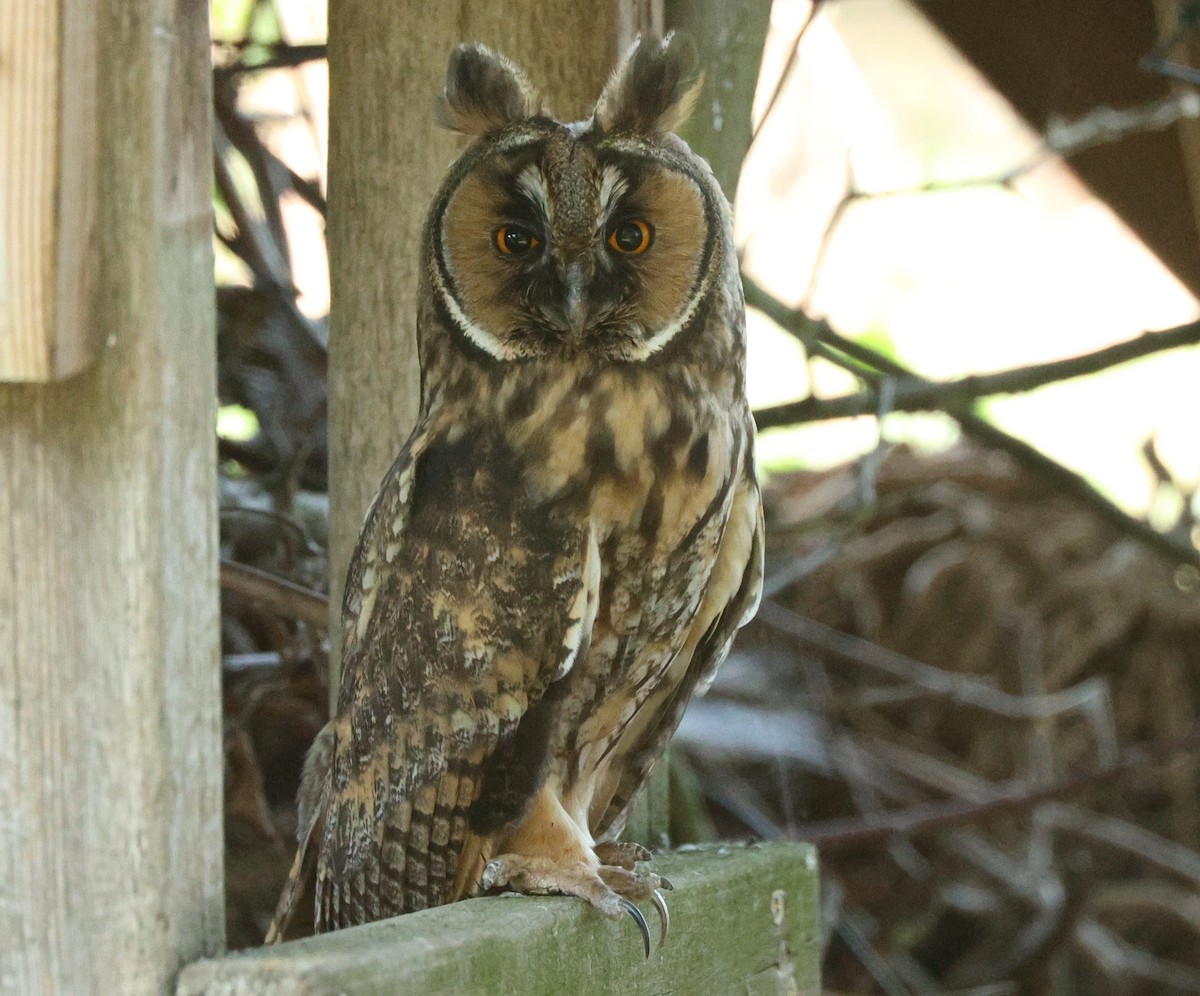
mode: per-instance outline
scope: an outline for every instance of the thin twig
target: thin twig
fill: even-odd
[[[1152,550],[1174,566],[1186,562],[1200,569],[1200,551],[1185,539],[1160,532],[1144,520],[1131,516],[1095,489],[1085,478],[1060,464],[1031,445],[997,428],[981,417],[948,411],[960,424],[964,431],[976,440],[1006,452],[1061,491],[1073,497],[1089,507],[1113,527]]]
[[[220,159],[227,159],[231,150],[236,150],[243,158],[254,176],[265,221],[286,268],[290,267],[289,251],[283,219],[282,194],[287,187],[287,173],[282,164],[266,147],[260,139],[254,124],[237,109],[237,90],[234,86],[214,84],[213,98],[214,120],[214,148]]]
[[[1048,831],[1067,832],[1093,841],[1097,841],[1150,863],[1167,872],[1189,880],[1195,886],[1200,885],[1200,853],[1189,847],[1164,837],[1128,820],[1056,801],[1037,808],[1032,821],[1036,833],[1044,833]],[[1146,762],[1157,767],[1200,743],[1200,734],[1195,723],[1186,737],[1169,741],[1164,752],[1152,750]],[[1172,752],[1169,747],[1189,740],[1192,746]]]
[[[751,136],[750,148],[752,147],[778,101],[786,84],[799,60],[799,50],[806,33],[820,12],[824,0],[813,0],[809,13],[794,39],[787,61],[761,117]]]
[[[1018,182],[1054,158],[1068,159],[1098,146],[1112,144],[1135,135],[1166,130],[1179,121],[1200,118],[1200,93],[1190,89],[1182,89],[1162,97],[1126,108],[1098,107],[1077,118],[1071,119],[1056,117],[1050,119],[1034,153],[1019,163],[992,173],[957,179],[933,179],[908,186],[875,190],[862,190],[852,184],[834,215],[839,216],[850,204],[860,201],[883,200],[919,195],[954,192],[977,188],[998,187],[1019,193]]]
[[[1045,140],[1048,151],[1066,158],[1100,145],[1109,144],[1133,135],[1165,130],[1181,120],[1200,118],[1200,94],[1191,89],[1179,89],[1161,98],[1128,108],[1098,107],[1079,118],[1072,120],[1053,118],[1047,124]]]
[[[286,240],[276,236],[283,231],[281,217],[276,226],[268,217],[258,218],[253,208],[246,204],[239,190],[227,158],[233,146],[217,118],[214,122],[214,180],[220,194],[230,212],[237,230],[231,246],[248,266],[258,281],[286,290],[293,299],[297,293],[290,275],[290,263],[286,250]],[[260,188],[264,207],[270,202],[270,190]]]
[[[231,239],[222,239],[248,267],[258,285],[273,288],[292,320],[323,353],[328,346],[316,323],[301,311],[297,302],[298,291],[293,280],[282,216],[279,212],[280,190],[266,175],[272,164],[247,157],[259,185],[259,197],[269,217],[259,219],[250,205],[246,204],[227,160],[230,150],[238,147],[226,135],[221,112],[214,118],[214,180],[236,226],[236,235]]]

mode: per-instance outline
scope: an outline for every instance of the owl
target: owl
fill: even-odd
[[[427,218],[418,324],[421,376],[421,415],[368,511],[345,583],[339,708],[306,759],[299,802],[299,850],[268,941],[285,927],[307,862],[315,862],[315,927],[325,931],[455,901],[497,888],[578,896],[606,914],[632,914],[649,941],[636,901],[653,900],[667,923],[662,879],[642,867],[646,849],[617,841],[634,797],[674,731],[691,696],[704,689],[760,598],[763,552],[761,503],[753,459],[753,423],[745,395],[744,307],[727,202],[706,163],[672,132],[686,117],[696,92],[691,45],[672,36],[634,44],[584,121],[563,124],[549,115],[522,71],[479,44],[454,52],[438,109],[443,124],[475,139],[450,169]]]

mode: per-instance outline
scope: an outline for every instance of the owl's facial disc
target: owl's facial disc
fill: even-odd
[[[716,212],[700,185],[666,156],[636,140],[607,139],[563,126],[483,159],[449,194],[435,235],[434,286],[455,327],[475,346],[501,361],[583,355],[616,362],[638,362],[656,354],[685,329],[709,288],[717,230]]]

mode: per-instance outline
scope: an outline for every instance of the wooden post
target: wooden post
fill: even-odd
[[[221,778],[216,526],[214,298],[212,284],[210,86],[208,7],[202,0],[100,0],[94,3],[98,123],[90,152],[98,175],[95,239],[89,258],[96,275],[85,313],[88,333],[102,343],[101,356],[87,372],[61,384],[0,386],[0,893],[0,991],[18,993],[151,993],[168,991],[183,963],[220,950],[223,940]],[[44,247],[20,243],[4,251],[37,254]],[[0,45],[7,52],[11,36],[6,23]]]
[[[508,55],[526,70],[560,118],[581,117],[598,95],[619,54],[638,31],[653,28],[657,0],[527,0],[499,5],[481,0],[416,7],[391,0],[330,0],[330,68],[329,241],[332,298],[330,348],[330,456],[332,623],[336,649],[344,576],[368,503],[415,421],[420,397],[415,328],[420,237],[431,199],[462,141],[435,126],[433,98],[440,91],[450,50],[461,41],[480,41]]]
[[[720,845],[663,856],[655,866],[677,886],[669,896],[673,923],[666,944],[658,945],[657,915],[649,903],[644,905],[655,947],[646,961],[638,931],[629,918],[608,919],[574,897],[503,896],[477,899],[189,967],[181,976],[178,996],[231,996],[268,992],[276,996],[332,996],[336,994],[451,993],[467,996],[518,993],[533,996],[608,994],[752,994],[756,996],[816,996],[820,991],[816,857],[809,845]]]
[[[96,3],[92,0],[50,0],[31,4],[25,0],[0,0],[0,171],[0,381],[49,381],[73,375],[93,360],[98,344],[95,326],[89,319],[98,161],[95,150],[97,119]]]
[[[669,28],[688,33],[697,43],[705,84],[694,112],[681,133],[696,152],[706,158],[729,200],[733,202],[742,165],[751,141],[751,113],[771,11],[771,0],[666,0],[666,14]]]

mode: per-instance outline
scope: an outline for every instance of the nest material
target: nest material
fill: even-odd
[[[1200,600],[1193,575],[1108,528],[1080,503],[1049,488],[1004,455],[965,448],[923,458],[901,447],[879,466],[873,505],[864,511],[856,468],[776,477],[767,490],[769,598],[707,698],[690,710],[680,737],[704,790],[716,804],[722,831],[816,839],[822,850],[827,930],[826,983],[833,990],[897,993],[1200,993]]]

